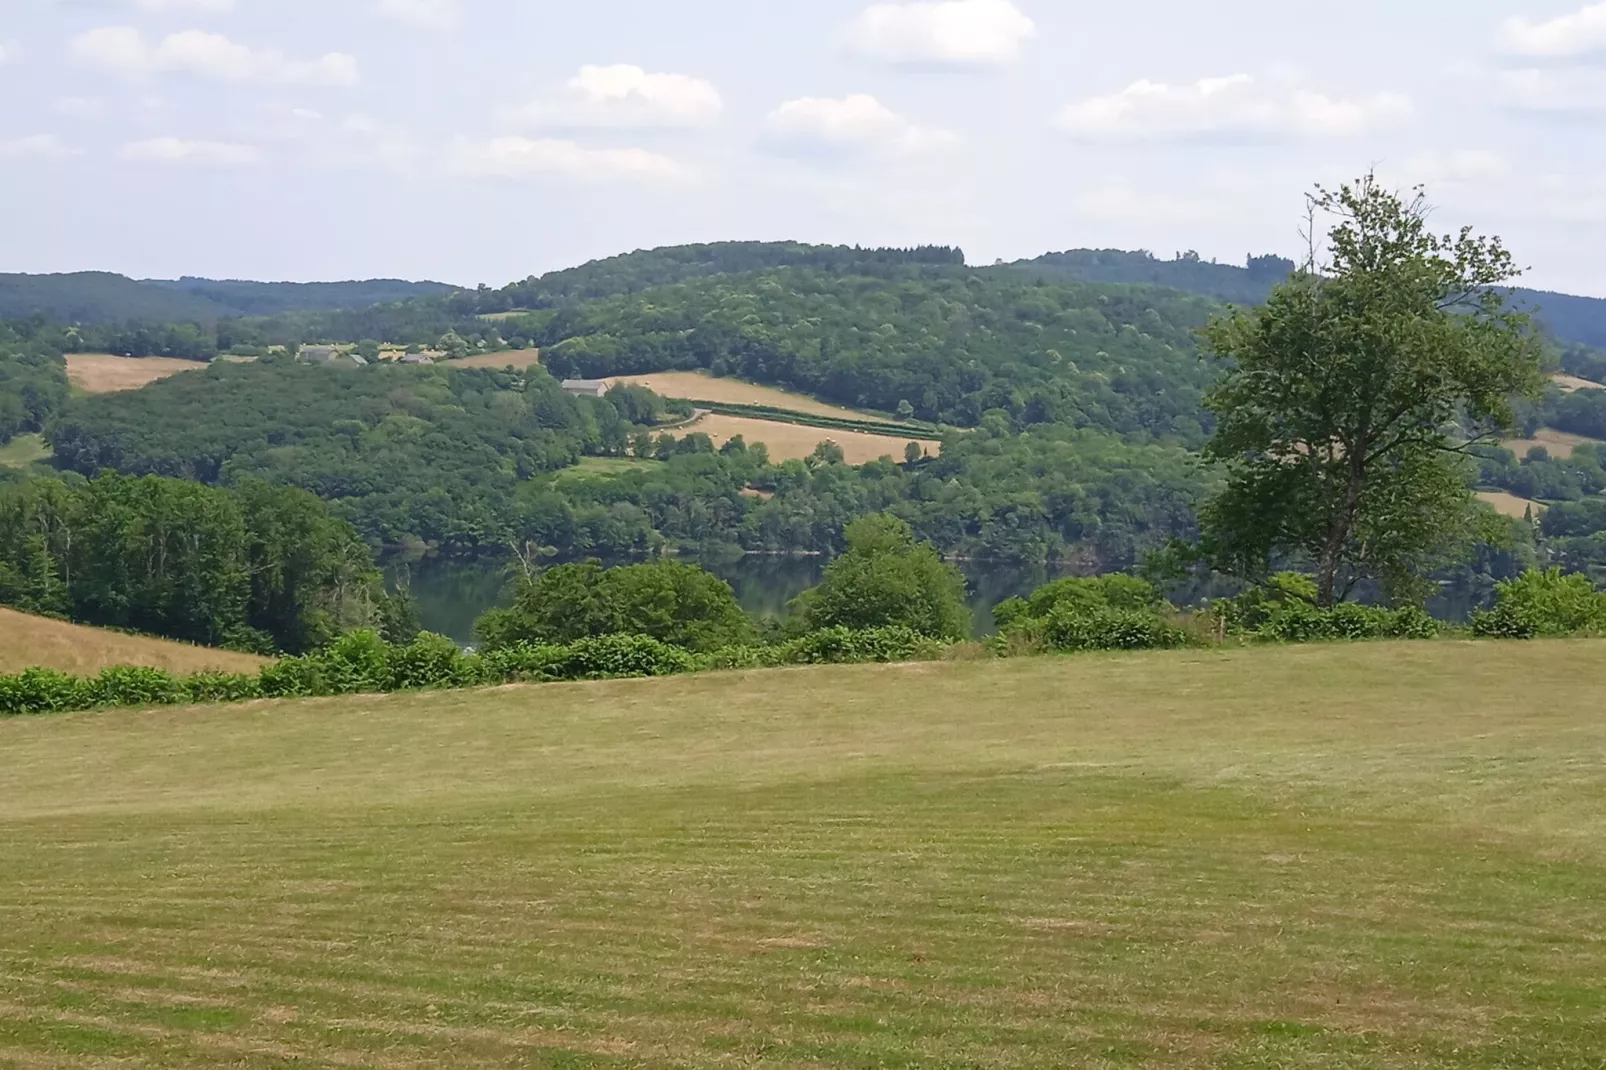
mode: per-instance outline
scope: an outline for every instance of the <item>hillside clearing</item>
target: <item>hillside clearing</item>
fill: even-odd
[[[65,357],[70,382],[87,393],[111,393],[135,390],[178,373],[204,369],[208,365],[203,362],[161,357],[132,358],[107,354],[69,354]]]
[[[135,665],[162,668],[183,674],[209,670],[253,672],[267,660],[255,656],[91,628],[0,608],[0,672],[11,673],[30,667],[44,667],[88,675],[112,665]]]
[[[1594,1067],[1606,1045],[1606,722],[1599,715],[1606,645],[1441,642],[804,670],[600,684],[21,719],[0,723],[0,835],[8,846],[0,877],[0,1066],[279,1066],[1114,1067]]]
[[[677,434],[697,432],[709,435],[717,448],[740,434],[749,445],[761,442],[765,444],[773,461],[807,459],[823,441],[832,441],[842,448],[847,464],[864,464],[886,456],[902,462],[907,441],[919,441],[927,455],[937,455],[941,442],[875,435],[865,432],[816,427],[718,414],[706,414],[693,423],[677,430]]]
[[[0,467],[25,468],[50,457],[51,449],[38,434],[16,435],[10,442],[0,446]]]
[[[1606,389],[1606,384],[1596,382],[1575,376],[1561,373],[1551,375],[1551,382],[1566,393],[1574,393],[1585,390],[1597,390]]]
[[[1544,447],[1554,459],[1570,459],[1578,446],[1585,445],[1597,445],[1602,444],[1597,440],[1584,436],[1548,428],[1540,428],[1531,438],[1507,440],[1500,443],[1503,447],[1514,452],[1519,459],[1524,458],[1530,450],[1536,447]]]
[[[1543,503],[1520,497],[1503,490],[1477,491],[1477,498],[1490,505],[1501,515],[1521,519],[1526,517],[1531,513],[1536,517],[1546,510],[1547,506]]]
[[[811,415],[874,422],[893,422],[884,417],[829,404],[804,394],[750,383],[737,379],[718,377],[696,372],[664,372],[645,375],[616,377],[606,380],[611,385],[622,383],[643,386],[664,397],[744,405],[758,405]]]
[[[534,348],[522,350],[510,350],[493,353],[475,355],[443,362],[453,367],[486,367],[499,369],[509,367],[521,370],[540,365],[540,351]]]

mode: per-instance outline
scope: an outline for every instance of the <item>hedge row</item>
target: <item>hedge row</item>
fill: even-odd
[[[813,664],[907,661],[940,656],[944,647],[905,628],[892,627],[861,631],[839,628],[813,633],[777,646],[730,648],[701,656],[645,636],[615,635],[584,639],[568,644],[523,644],[484,654],[467,654],[449,639],[426,633],[408,645],[391,645],[372,632],[356,632],[313,654],[282,659],[253,674],[204,673],[181,677],[157,668],[115,667],[88,678],[41,668],[0,676],[0,716],[76,711],[96,708],[234,702],[263,698],[295,698],[432,689],[464,688],[522,682],[548,682],[668,676],[717,669]]]

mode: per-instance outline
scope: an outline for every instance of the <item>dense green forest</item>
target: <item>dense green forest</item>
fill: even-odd
[[[353,627],[385,626],[397,612],[368,551],[349,526],[330,517],[327,506],[310,493],[257,481],[243,481],[229,490],[209,488],[192,481],[107,475],[88,481],[37,480],[0,487],[0,604],[102,626],[136,630],[204,644],[263,652],[315,649]]]
[[[0,321],[0,446],[7,445],[17,434],[42,431],[46,423],[67,400],[69,389],[65,365],[58,354]]]

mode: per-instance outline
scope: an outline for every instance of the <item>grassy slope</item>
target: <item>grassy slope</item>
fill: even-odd
[[[142,665],[186,673],[212,669],[247,672],[256,670],[265,660],[253,656],[163,640],[122,634],[29,615],[0,608],[0,672],[10,673],[37,666],[79,673],[93,673],[111,665]]]
[[[224,708],[76,716],[0,722],[0,966],[0,1065],[310,1066],[1597,1067],[1606,1039],[1606,717],[1606,645],[1438,643],[829,669]]]
[[[51,456],[51,450],[43,441],[41,436],[36,434],[17,435],[8,443],[0,447],[0,467],[26,468]]]

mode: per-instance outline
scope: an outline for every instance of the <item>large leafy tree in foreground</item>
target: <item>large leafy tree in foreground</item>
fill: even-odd
[[[1321,605],[1344,599],[1361,579],[1377,579],[1395,601],[1417,601],[1426,593],[1423,572],[1476,542],[1479,515],[1460,468],[1466,441],[1494,434],[1512,424],[1511,399],[1540,389],[1540,348],[1525,315],[1508,307],[1502,287],[1520,273],[1498,238],[1476,236],[1469,228],[1447,237],[1431,231],[1422,194],[1401,196],[1368,177],[1334,191],[1319,189],[1310,198],[1311,233],[1330,222],[1326,242],[1289,281],[1275,288],[1265,306],[1217,318],[1206,330],[1207,347],[1228,369],[1205,399],[1219,421],[1206,455],[1225,464],[1228,479],[1200,514],[1206,552],[1219,569],[1261,579],[1281,560],[1306,560],[1315,570]]]

